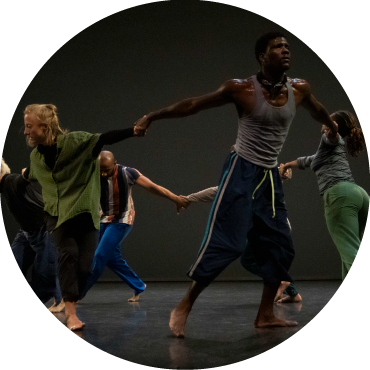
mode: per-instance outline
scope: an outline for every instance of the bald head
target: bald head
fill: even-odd
[[[102,151],[100,154],[100,161],[110,161],[115,162],[114,154],[112,152],[108,151]]]
[[[112,152],[108,151],[102,151],[100,155],[100,173],[103,178],[105,178],[112,177],[115,171],[116,165],[116,161]]]

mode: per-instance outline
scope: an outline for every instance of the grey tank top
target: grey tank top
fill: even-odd
[[[238,132],[235,149],[237,154],[250,162],[265,168],[273,168],[277,166],[277,158],[282,148],[289,130],[290,125],[296,113],[295,100],[292,86],[288,81],[286,84],[288,91],[288,101],[283,107],[275,107],[266,102],[264,97],[261,85],[258,81],[256,75],[252,76],[255,89],[256,105],[253,111],[250,115],[239,118],[238,125]]]

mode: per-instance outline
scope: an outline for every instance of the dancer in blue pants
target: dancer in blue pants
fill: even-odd
[[[137,184],[145,188],[154,194],[167,198],[174,202],[179,210],[179,197],[163,187],[157,185],[143,175],[135,169],[123,166],[117,163],[112,152],[102,151],[100,157],[101,187],[101,218],[99,236],[99,245],[95,252],[93,273],[88,282],[84,292],[84,296],[98,279],[106,266],[114,272],[126,283],[133,289],[134,293],[133,297],[129,299],[130,302],[139,300],[139,294],[144,291],[146,286],[142,280],[136,274],[122,257],[120,245],[132,229],[135,215],[134,205],[131,193],[132,186]]]

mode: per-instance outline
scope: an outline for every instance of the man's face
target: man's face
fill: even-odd
[[[106,178],[112,177],[115,171],[116,161],[109,159],[101,159],[100,162],[100,171],[101,177]]]
[[[24,117],[24,127],[25,125],[24,135],[26,135],[26,139],[29,146],[34,147],[35,147],[40,144],[44,144],[46,140],[45,132],[46,126],[46,125],[39,122],[35,114],[33,113],[29,113],[31,114],[26,114]]]
[[[289,45],[287,41],[284,37],[279,37],[269,41],[265,53],[261,53],[260,60],[263,66],[269,69],[285,71],[289,69],[290,65],[290,52]]]

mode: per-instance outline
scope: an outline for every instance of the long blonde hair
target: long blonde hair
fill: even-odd
[[[24,115],[28,114],[33,113],[35,114],[40,123],[46,125],[45,134],[46,138],[45,145],[51,146],[50,145],[54,144],[55,138],[60,134],[66,134],[69,130],[64,130],[60,128],[59,124],[59,120],[57,114],[57,107],[52,104],[33,104],[27,106],[24,111]]]

